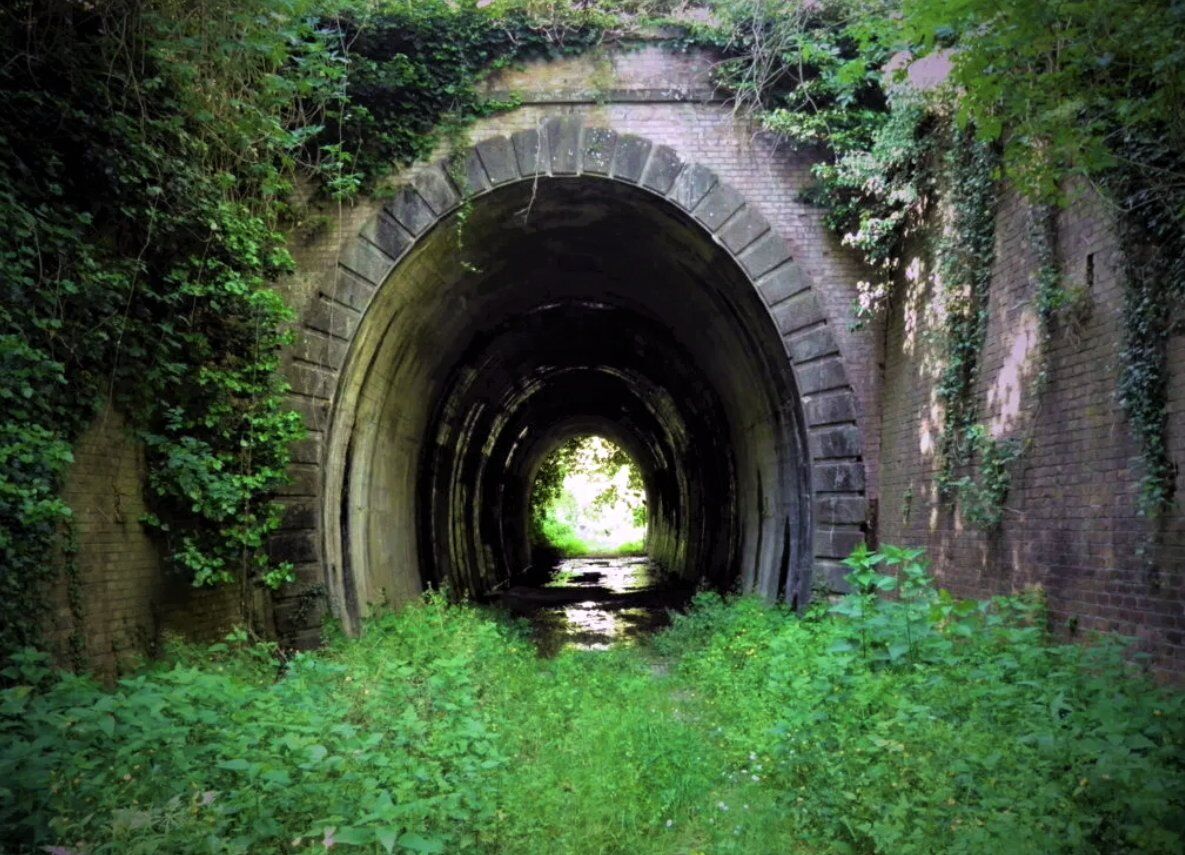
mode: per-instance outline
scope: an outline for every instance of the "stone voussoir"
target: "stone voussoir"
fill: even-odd
[[[823,495],[816,498],[814,506],[815,518],[819,523],[859,525],[865,521],[867,513],[867,501],[863,495]]]
[[[376,287],[382,283],[394,268],[396,262],[383,251],[366,241],[353,241],[343,249],[339,257],[339,262],[341,266]]]
[[[399,189],[393,199],[384,206],[385,210],[404,228],[412,235],[416,237],[420,236],[437,220],[437,216],[429,205],[413,186],[406,186]]]
[[[755,279],[774,269],[785,262],[791,260],[791,253],[784,239],[767,229],[764,236],[760,237],[737,258],[750,277]]]
[[[740,254],[759,238],[770,230],[770,226],[768,222],[753,206],[746,205],[726,223],[717,236],[728,250],[735,255]]]
[[[584,173],[608,176],[611,169],[618,139],[618,133],[610,129],[599,127],[587,127],[584,132],[582,152],[582,165]]]
[[[716,174],[709,169],[699,164],[689,164],[684,167],[676,178],[668,194],[669,199],[684,210],[690,212],[696,207],[718,182]]]
[[[438,218],[454,208],[460,202],[460,197],[445,173],[438,167],[434,166],[423,170],[416,174],[412,180],[412,185],[420,196],[428,205]]]
[[[486,175],[494,186],[505,184],[516,180],[520,177],[521,161],[517,148],[510,140],[503,136],[494,136],[479,142],[475,148]],[[534,134],[537,148],[538,135]],[[523,171],[522,175],[529,174]]]
[[[804,409],[807,425],[812,427],[856,421],[857,415],[855,396],[847,388],[838,393],[812,396],[808,396],[804,402]]]
[[[858,457],[862,450],[861,436],[858,427],[854,424],[846,424],[808,430],[808,441],[812,458],[816,460],[838,458],[851,458]]]
[[[647,162],[652,144],[646,139],[630,134],[626,134],[619,137],[618,144],[615,152],[611,174],[613,178],[624,182],[637,184],[640,179]]]
[[[661,195],[666,195],[671,189],[683,166],[682,162],[675,151],[668,146],[661,145],[654,148],[641,180],[641,185]]]
[[[693,216],[702,223],[710,231],[714,233],[735,213],[739,210],[744,203],[744,199],[741,194],[729,185],[722,183],[717,183],[694,209]]]
[[[582,123],[578,117],[564,116],[548,119],[545,123],[546,134],[550,153],[551,171],[553,175],[576,175],[580,173],[581,147],[581,131]]]
[[[536,129],[519,130],[511,135],[511,140],[519,175],[524,178],[528,178],[548,174],[550,160],[547,152],[547,138]]]
[[[816,493],[827,492],[842,492],[846,493],[863,491],[865,487],[865,475],[863,465],[855,460],[818,462],[811,468],[812,488]]]

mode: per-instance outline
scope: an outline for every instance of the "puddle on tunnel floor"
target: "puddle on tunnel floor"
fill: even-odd
[[[553,656],[565,649],[605,650],[615,645],[632,644],[670,624],[670,610],[682,610],[690,600],[693,590],[660,578],[654,565],[646,557],[614,557],[610,558],[577,558],[561,560],[552,571],[551,581],[542,587],[514,586],[502,595],[502,604],[512,615],[526,619],[531,625],[532,636],[542,655]]]

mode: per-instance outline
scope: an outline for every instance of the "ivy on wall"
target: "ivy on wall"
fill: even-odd
[[[285,482],[290,444],[304,433],[298,416],[285,407],[286,387],[277,370],[291,316],[270,284],[293,269],[284,232],[304,216],[292,191],[300,175],[311,177],[320,195],[346,200],[393,169],[429,152],[444,129],[491,108],[476,93],[483,71],[517,57],[585,49],[604,35],[606,18],[638,3],[596,12],[537,2],[453,3],[440,0],[412,3],[339,0],[98,0],[94,3],[22,0],[0,11],[0,30],[11,49],[0,75],[0,268],[0,652],[37,641],[46,592],[69,536],[70,510],[59,497],[74,441],[103,405],[124,410],[148,450],[150,524],[160,533],[171,567],[198,585],[238,584],[249,622],[254,586],[278,587],[291,579],[291,567],[269,560],[265,546],[282,515],[273,494]]]
[[[764,127],[800,144],[822,145],[833,157],[815,170],[820,182],[812,197],[825,207],[829,225],[867,260],[875,278],[860,284],[857,317],[867,319],[883,308],[899,275],[904,241],[926,215],[943,155],[976,148],[971,136],[998,152],[998,171],[1044,213],[1032,235],[1038,262],[1036,297],[1041,339],[1036,387],[1038,397],[1048,382],[1048,355],[1058,318],[1085,302],[1083,293],[1063,286],[1053,245],[1052,212],[1074,177],[1086,177],[1115,203],[1126,262],[1123,368],[1119,393],[1144,461],[1139,510],[1155,519],[1173,507],[1177,469],[1167,450],[1167,339],[1181,325],[1180,308],[1185,291],[1185,112],[1185,66],[1180,53],[1185,36],[1185,6],[1177,0],[1039,0],[919,0],[783,2],[724,0],[714,4],[722,23],[706,41],[731,54],[723,76],[741,106],[754,107]],[[1024,440],[996,442],[974,418],[974,380],[982,334],[984,294],[966,290],[965,267],[956,265],[956,311],[947,328],[949,362],[939,390],[948,411],[943,429],[941,486],[964,499],[964,515],[987,529],[999,524],[1012,461],[1023,451]],[[893,70],[925,56],[946,67],[947,81],[925,97],[906,94]],[[961,141],[939,144],[934,134],[947,103],[955,105],[955,126],[974,130]],[[980,243],[979,225],[955,212],[957,241]],[[990,256],[990,246],[938,254],[958,258],[977,264]],[[974,459],[980,460],[980,475],[953,472]]]

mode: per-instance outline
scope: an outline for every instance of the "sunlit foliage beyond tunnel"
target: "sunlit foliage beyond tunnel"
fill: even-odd
[[[613,554],[636,555],[644,553],[647,518],[645,488],[641,471],[624,449],[599,436],[580,436],[564,442],[543,461],[533,484],[530,502],[532,544],[538,548],[555,550],[565,557]]]

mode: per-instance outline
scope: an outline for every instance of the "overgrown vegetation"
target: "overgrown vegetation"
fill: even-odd
[[[532,541],[565,557],[597,555],[637,555],[643,553],[647,510],[645,488],[639,468],[623,448],[601,437],[587,435],[574,437],[561,444],[543,460],[533,484],[529,504]]]
[[[1142,449],[1144,470],[1140,508],[1154,519],[1173,506],[1176,470],[1167,452],[1167,338],[1178,327],[1185,281],[1185,126],[1179,106],[1185,86],[1180,46],[1185,36],[1185,7],[1176,0],[1122,0],[1118,3],[1062,0],[975,0],[953,4],[939,0],[780,2],[725,0],[717,4],[724,26],[708,39],[735,56],[724,70],[741,106],[754,106],[764,126],[798,143],[824,146],[834,158],[815,169],[820,184],[813,197],[827,208],[830,225],[866,259],[876,278],[861,284],[857,316],[867,319],[883,307],[898,277],[906,241],[940,194],[961,205],[961,186],[936,194],[943,163],[966,148],[1001,152],[998,171],[985,164],[982,176],[1005,177],[1039,208],[1065,203],[1090,184],[1115,206],[1127,267],[1124,363],[1119,395]],[[942,393],[948,411],[942,440],[944,483],[970,485],[968,508],[984,508],[987,497],[1007,495],[1007,476],[981,485],[991,474],[951,476],[976,454],[970,439],[983,433],[974,419],[973,375],[980,335],[962,335],[967,325],[957,320],[948,333],[949,364]],[[1043,359],[1047,356],[1054,313],[1071,301],[1047,255],[1040,259],[1038,297]],[[975,227],[946,234],[947,247],[976,270],[990,270],[991,247]],[[947,124],[967,131],[962,141],[937,145]],[[971,520],[990,528],[999,521],[999,506]],[[1018,449],[981,448],[980,460],[1019,453]],[[1036,391],[1044,388],[1048,366],[1041,364]],[[990,206],[974,184],[977,201]]]
[[[754,599],[705,595],[650,647],[594,652],[572,651],[541,661],[518,628],[468,606],[447,605],[441,598],[371,621],[362,637],[296,657],[278,674],[272,647],[251,645],[243,634],[207,649],[175,646],[167,660],[105,692],[85,677],[51,672],[40,654],[23,653],[7,673],[12,685],[0,692],[0,825],[8,851],[125,852],[269,851],[536,852],[577,853],[868,851],[1176,852],[1185,834],[1185,706],[1180,695],[1157,690],[1132,670],[1116,644],[1050,645],[1037,597],[962,602],[934,589],[918,551],[888,547],[851,556],[853,594],[803,619]]]
[[[281,512],[271,497],[284,480],[290,444],[303,433],[277,369],[289,315],[270,283],[292,270],[283,232],[303,219],[295,187],[303,180],[319,195],[345,200],[395,168],[429,152],[447,130],[490,108],[475,93],[482,72],[516,57],[584,48],[598,41],[612,17],[648,6],[625,3],[594,11],[525,0],[479,10],[474,3],[317,0],[175,3],[170,0],[101,0],[95,3],[21,1],[0,11],[0,28],[10,53],[0,70],[0,139],[8,155],[0,166],[0,369],[0,652],[36,640],[47,584],[58,566],[54,551],[69,540],[70,509],[58,497],[73,441],[103,406],[121,409],[148,448],[151,518],[174,568],[199,585],[238,584],[248,612],[252,586],[282,586],[291,568],[269,560],[263,547]]]

